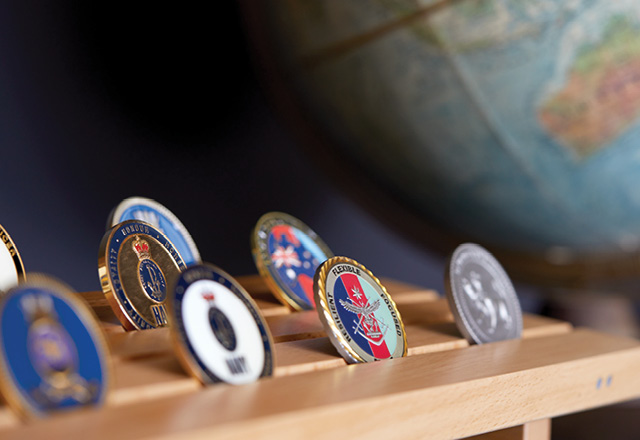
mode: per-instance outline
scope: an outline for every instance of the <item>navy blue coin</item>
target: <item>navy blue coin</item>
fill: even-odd
[[[69,288],[58,282],[40,275],[30,275],[29,281],[10,290],[0,301],[0,391],[9,405],[23,418],[41,418],[55,413],[68,411],[80,407],[100,405],[104,402],[109,384],[109,371],[106,344],[96,320],[88,306],[74,295]]]
[[[119,223],[129,220],[139,220],[150,224],[167,236],[178,251],[186,265],[188,265],[201,262],[200,254],[194,241],[184,225],[170,210],[154,200],[142,197],[131,197],[124,200],[116,206],[110,215],[107,225],[109,229]]]
[[[103,291],[114,312],[126,330],[144,330],[169,325],[166,308],[167,294],[167,280],[178,275],[186,267],[178,251],[167,237],[151,225],[141,221],[131,220],[116,225],[105,234],[100,245],[99,256],[99,275]]]
[[[227,382],[233,384],[244,384],[272,374],[274,365],[273,342],[265,321],[250,296],[229,274],[214,266],[206,264],[189,266],[176,280],[169,292],[171,305],[172,333],[176,352],[184,368],[203,383]]]

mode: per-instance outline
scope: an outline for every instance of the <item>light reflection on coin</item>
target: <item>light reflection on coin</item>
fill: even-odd
[[[509,339],[520,338],[522,330],[522,314],[518,298],[508,276],[500,264],[487,250],[476,244],[467,243],[459,246],[451,256],[445,276],[445,286],[448,300],[458,328],[469,342],[479,344]]]

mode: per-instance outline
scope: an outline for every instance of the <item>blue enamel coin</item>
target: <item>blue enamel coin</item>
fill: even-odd
[[[124,200],[112,211],[108,223],[108,229],[126,220],[139,220],[150,224],[167,236],[178,251],[186,265],[188,265],[201,262],[200,254],[194,241],[184,225],[170,210],[154,200],[142,197],[132,197]]]
[[[214,266],[207,264],[189,266],[178,278],[169,292],[170,297],[172,325],[171,329],[176,351],[183,367],[203,383],[224,382],[234,384],[244,384],[272,374],[274,363],[274,352],[272,339],[266,324],[257,307],[249,295],[229,274]]]
[[[39,418],[80,407],[99,405],[104,402],[109,384],[109,371],[107,360],[106,344],[96,321],[88,306],[61,284],[40,276],[30,276],[30,281],[12,289],[0,300],[0,388],[8,404],[24,418]]]

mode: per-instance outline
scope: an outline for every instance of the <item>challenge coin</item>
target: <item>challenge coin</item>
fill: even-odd
[[[178,251],[186,265],[188,265],[201,262],[200,254],[193,239],[181,221],[168,209],[156,201],[148,198],[140,197],[130,197],[119,203],[110,214],[107,224],[108,229],[126,220],[139,220],[150,224],[165,235],[166,235],[171,242]]]
[[[233,384],[242,384],[252,382],[261,377],[272,375],[274,362],[273,355],[273,342],[265,321],[250,296],[230,275],[213,265],[203,264],[188,267],[177,279],[171,291],[170,311],[172,324],[171,330],[176,351],[183,367],[203,383],[227,382]]]
[[[354,260],[344,257],[333,257],[323,263],[318,269],[314,278],[314,289],[318,313],[329,338],[340,354],[350,363],[368,362],[405,356],[407,349],[404,327],[399,313],[394,302],[378,279],[362,265]]]
[[[315,232],[305,224],[291,215],[279,212],[271,212],[262,216],[258,221],[251,237],[252,250],[255,263],[259,272],[272,292],[280,301],[296,310],[311,310],[315,308],[313,289],[313,277],[318,266],[334,254]]]
[[[40,418],[81,407],[99,405],[104,402],[109,383],[109,370],[106,344],[93,312],[67,286],[40,275],[30,275],[29,280],[9,290],[0,300],[0,391],[10,407],[25,419]]]
[[[0,293],[6,291],[25,279],[25,273],[23,264],[17,248],[6,230],[0,225],[0,238],[4,244],[4,246],[0,246]]]
[[[449,304],[459,330],[469,342],[479,344],[509,339],[520,338],[522,330],[522,314],[520,304],[510,279],[498,261],[484,248],[475,244],[467,243],[459,246],[451,256],[445,275],[445,288]]]
[[[148,223],[136,220],[129,220],[115,226],[105,234],[100,245],[98,264],[102,289],[112,309],[126,330],[144,330],[168,325],[166,306],[167,281],[176,276],[186,267],[179,253],[168,238],[161,232]]]

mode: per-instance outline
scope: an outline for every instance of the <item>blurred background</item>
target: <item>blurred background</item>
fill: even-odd
[[[280,210],[300,218],[320,234],[334,252],[356,258],[378,273],[442,290],[443,259],[378,221],[376,209],[366,211],[320,169],[267,99],[259,70],[251,61],[250,48],[238,4],[231,2],[213,6],[119,5],[64,1],[44,4],[20,1],[0,3],[0,113],[2,156],[0,179],[2,215],[0,221],[16,242],[27,270],[46,272],[63,279],[78,290],[98,290],[97,253],[109,212],[124,198],[136,195],[155,199],[177,214],[195,239],[203,258],[236,275],[255,273],[248,237],[258,218],[267,211]]]
[[[203,258],[236,275],[256,273],[249,246],[249,232],[263,212],[278,210],[290,213],[311,226],[337,254],[356,258],[377,274],[443,291],[445,257],[462,241],[477,241],[495,253],[514,279],[524,309],[621,334],[637,336],[634,300],[639,279],[640,193],[640,7],[630,1],[499,1],[385,0],[302,2],[225,2],[214,5],[95,3],[65,0],[56,2],[14,1],[0,3],[0,67],[1,222],[20,250],[26,269],[56,275],[79,291],[98,290],[97,253],[109,212],[126,196],[152,197],[173,211],[191,232]],[[635,438],[634,405],[554,421],[554,438],[604,438],[612,427],[627,430],[617,438]],[[603,421],[580,432],[584,419]]]

